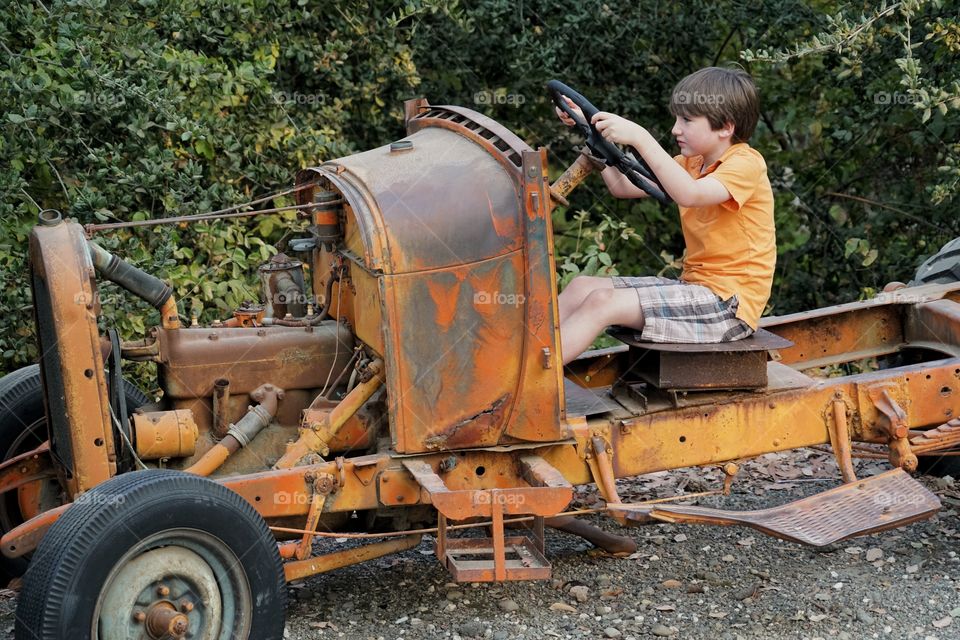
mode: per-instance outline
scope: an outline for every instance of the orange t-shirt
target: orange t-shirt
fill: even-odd
[[[726,301],[736,294],[739,304],[736,316],[755,329],[771,293],[776,256],[773,195],[763,157],[746,143],[736,143],[724,152],[718,160],[702,171],[703,156],[690,157],[676,156],[676,160],[695,180],[708,175],[723,184],[732,197],[722,204],[702,207],[679,207],[686,250],[681,280],[706,286]]]

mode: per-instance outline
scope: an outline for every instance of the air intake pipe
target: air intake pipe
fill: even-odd
[[[88,241],[89,252],[94,266],[103,277],[117,284],[150,304],[161,312],[161,324],[166,329],[180,328],[179,316],[172,287],[158,278],[147,273],[112,254],[92,241]]]

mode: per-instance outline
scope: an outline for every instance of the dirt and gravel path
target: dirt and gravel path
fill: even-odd
[[[658,637],[718,639],[761,638],[817,638],[847,640],[866,638],[909,638],[945,640],[960,637],[960,492],[951,480],[926,477],[921,480],[944,501],[944,509],[933,519],[899,530],[851,540],[821,552],[765,536],[750,529],[661,525],[619,530],[637,538],[639,551],[626,560],[605,556],[576,537],[548,531],[547,548],[554,575],[552,582],[454,585],[433,556],[426,541],[414,550],[311,579],[290,589],[287,637],[292,640],[351,638],[367,639],[547,638],[653,638]],[[826,489],[836,483],[836,468],[827,454],[807,451],[764,456],[745,464],[731,497],[701,499],[700,504],[738,509],[754,509],[779,504]],[[720,471],[682,470],[619,483],[624,501],[666,496],[718,486]],[[0,603],[0,638],[12,638],[15,598],[9,594]],[[595,506],[598,498],[592,489],[577,490],[577,506]],[[859,476],[882,471],[879,463],[859,463]],[[611,530],[620,529],[613,523],[599,517],[596,521]]]

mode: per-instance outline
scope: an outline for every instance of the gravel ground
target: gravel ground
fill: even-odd
[[[607,556],[576,537],[548,530],[547,552],[553,566],[553,581],[495,584],[454,584],[433,556],[427,540],[416,549],[307,580],[291,588],[286,637],[292,640],[348,638],[377,639],[414,638],[535,638],[649,638],[658,637],[728,639],[751,638],[911,638],[944,640],[960,637],[960,560],[957,556],[960,494],[951,479],[920,478],[944,500],[944,508],[933,519],[902,529],[850,540],[820,551],[771,538],[747,528],[661,525],[622,529],[605,517],[594,521],[608,529],[636,537],[639,551],[625,560]],[[779,504],[829,488],[837,482],[836,468],[828,454],[807,451],[764,456],[746,464],[729,497],[703,498],[698,504],[736,509],[756,509]],[[618,483],[624,501],[698,491],[718,486],[721,474],[701,469],[674,471]],[[16,598],[8,591],[0,603],[0,638],[11,638]],[[574,506],[596,506],[599,500],[592,488],[580,488]],[[859,463],[860,477],[883,470],[882,465]]]

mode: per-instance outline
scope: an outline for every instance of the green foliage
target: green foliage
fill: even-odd
[[[83,223],[146,219],[220,209],[289,186],[296,170],[402,137],[402,100],[418,96],[477,109],[495,118],[534,146],[547,146],[554,176],[575,158],[576,135],[558,123],[543,87],[550,78],[562,78],[603,108],[639,121],[673,152],[667,101],[675,81],[704,65],[738,63],[752,73],[762,93],[762,119],[752,143],[765,156],[776,195],[779,259],[771,305],[775,314],[850,300],[889,281],[909,279],[923,257],[960,232],[956,206],[960,177],[960,112],[956,68],[960,43],[957,0],[910,1],[889,5],[773,0],[763,3],[703,2],[622,4],[477,0],[461,7],[453,0],[282,2],[275,0],[13,1],[0,17],[0,303],[0,347],[7,370],[34,360],[26,261],[27,237],[39,208],[58,208]],[[101,237],[107,248],[174,283],[185,315],[198,314],[207,322],[256,294],[255,267],[299,219],[290,214],[195,225],[126,230]],[[578,273],[676,275],[684,248],[676,210],[650,201],[614,201],[595,177],[571,193],[571,207],[554,214],[561,283]],[[132,338],[157,321],[155,312],[105,286],[103,316]],[[262,206],[289,204],[282,198]]]

